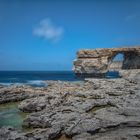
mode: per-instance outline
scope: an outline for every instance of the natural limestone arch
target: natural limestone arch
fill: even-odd
[[[125,54],[124,55],[124,60],[121,69],[127,70],[130,69],[140,69],[140,46],[136,47],[128,48],[120,48],[102,49],[98,49],[92,50],[94,49],[86,50],[81,50],[77,52],[77,60],[74,61],[74,71],[76,74],[84,77],[85,76],[91,77],[98,76],[104,76],[106,72],[108,72],[110,64],[115,56],[119,53]]]

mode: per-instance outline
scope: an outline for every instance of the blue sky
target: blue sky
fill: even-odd
[[[72,62],[76,57],[76,52],[81,49],[100,48],[108,48],[124,46],[139,45],[140,43],[140,0],[0,0],[0,70],[72,70]]]

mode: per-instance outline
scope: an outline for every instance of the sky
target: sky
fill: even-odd
[[[113,47],[130,46],[140,45],[140,0],[0,0],[0,70],[40,70],[44,71],[57,70],[72,70],[73,60],[76,59],[76,52],[81,49],[111,48]]]

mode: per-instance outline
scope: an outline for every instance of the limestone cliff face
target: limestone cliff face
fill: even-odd
[[[138,47],[126,48],[117,48],[105,49],[85,50],[81,50],[77,52],[77,58],[74,62],[74,71],[77,75],[82,76],[102,76],[109,70],[109,66],[110,66],[114,57],[119,53],[125,54],[124,55],[124,60],[122,63],[122,68],[120,69],[140,69],[140,46],[136,46]]]

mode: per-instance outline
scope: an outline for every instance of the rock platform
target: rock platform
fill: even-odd
[[[73,82],[51,81],[47,81],[49,87],[36,90],[30,87],[9,87],[9,89],[4,87],[0,87],[0,99],[2,104],[9,101],[14,101],[20,100],[19,109],[24,112],[31,112],[26,118],[23,123],[23,128],[30,129],[33,131],[29,132],[22,132],[10,127],[6,127],[0,128],[0,136],[1,140],[63,140],[65,135],[65,140],[131,140],[140,140],[140,78],[130,78],[104,79],[96,79],[94,78],[86,79],[82,82]]]

